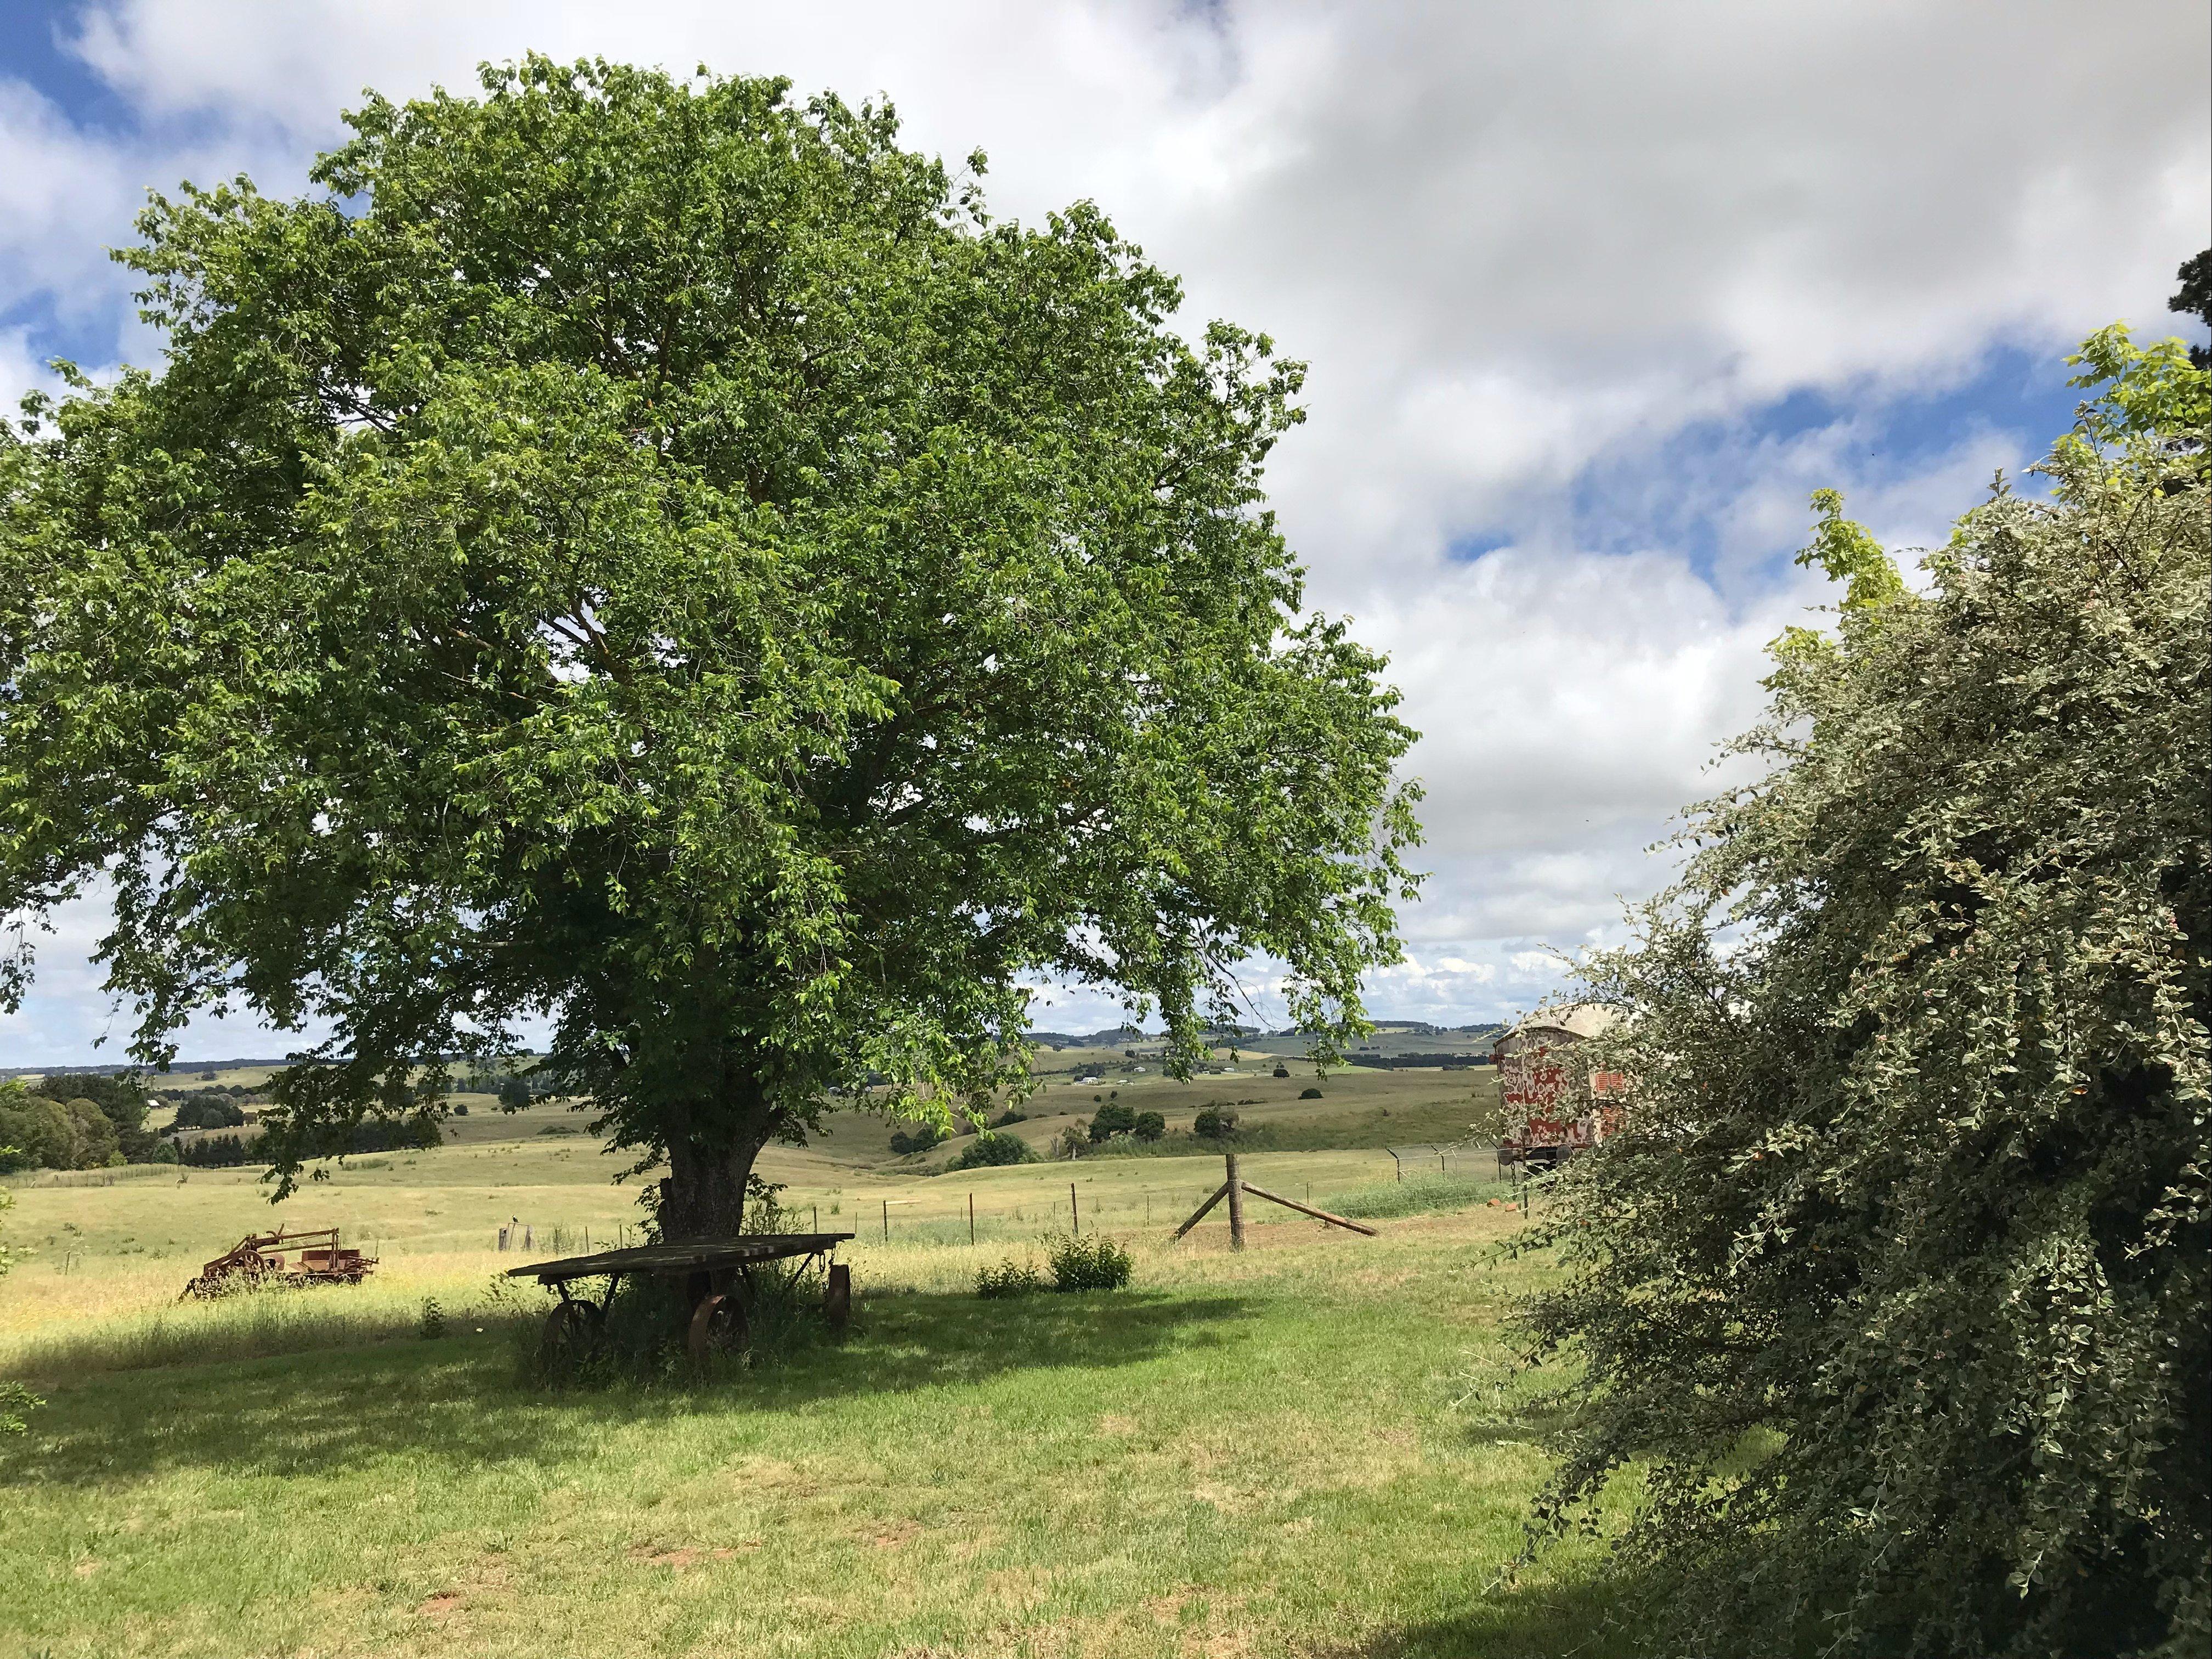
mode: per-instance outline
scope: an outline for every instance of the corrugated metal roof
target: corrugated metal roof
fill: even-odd
[[[1603,1005],[1574,1004],[1538,1009],[1514,1026],[1505,1037],[1522,1037],[1546,1030],[1560,1031],[1578,1040],[1597,1036],[1617,1023],[1621,1017],[1619,1010]]]

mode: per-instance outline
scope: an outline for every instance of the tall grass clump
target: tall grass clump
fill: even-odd
[[[429,1334],[425,1298],[400,1286],[371,1286],[260,1287],[206,1301],[192,1300],[64,1323],[18,1338],[9,1345],[0,1369],[15,1376],[33,1378],[230,1362],[322,1349],[345,1348]],[[479,1325],[501,1325],[532,1317],[532,1310],[502,1285],[500,1296],[483,1291],[468,1312]]]
[[[1033,1293],[1042,1289],[1042,1279],[1033,1262],[1007,1261],[985,1265],[975,1274],[975,1293],[981,1299],[1005,1299]]]
[[[1352,1190],[1328,1199],[1322,1206],[1348,1218],[1364,1219],[1386,1218],[1463,1208],[1512,1193],[1512,1184],[1437,1171]]]

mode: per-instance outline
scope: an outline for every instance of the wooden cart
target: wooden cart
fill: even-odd
[[[550,1352],[580,1353],[595,1345],[603,1331],[608,1304],[621,1279],[637,1274],[681,1281],[688,1301],[687,1346],[696,1360],[742,1343],[745,1334],[744,1287],[746,1270],[783,1261],[806,1262],[827,1256],[853,1232],[750,1235],[699,1243],[641,1246],[523,1266],[507,1270],[508,1277],[532,1278],[556,1291],[561,1300],[545,1321],[544,1341]],[[842,1324],[850,1309],[849,1267],[831,1263],[823,1307],[833,1324]],[[574,1288],[580,1281],[602,1278],[607,1281],[597,1302],[583,1297]]]

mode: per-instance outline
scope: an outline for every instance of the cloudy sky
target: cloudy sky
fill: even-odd
[[[1267,331],[1310,364],[1310,422],[1277,453],[1272,488],[1318,603],[1388,652],[1422,741],[1411,763],[1427,785],[1429,897],[1406,919],[1410,959],[1371,982],[1378,1012],[1460,1024],[1528,1006],[1557,981],[1553,955],[1617,933],[1622,904],[1665,878],[1648,847],[1680,805],[1710,790],[1713,745],[1755,714],[1763,643],[1820,597],[1790,557],[1804,539],[1807,492],[1829,483],[1893,546],[1935,542],[1999,467],[2018,471],[2071,418],[2063,352],[2105,321],[2185,333],[2164,307],[2179,261],[2212,240],[2212,42],[2202,0],[2060,3],[1344,3],[1008,0],[1004,4],[492,3],[488,0],[125,0],[47,6],[0,0],[0,394],[41,383],[56,354],[100,369],[159,357],[109,260],[145,191],[248,172],[265,191],[295,191],[363,86],[401,98],[529,50],[794,77],[799,88],[893,99],[915,146],[953,156],[986,149],[994,210],[1024,219],[1087,197],[1188,285],[1188,326],[1219,314]],[[26,1007],[0,1020],[0,1066],[106,1058],[125,1034],[87,958],[101,921],[90,903],[61,918]],[[288,1045],[240,1018],[195,1029],[186,1054],[268,1053]],[[1109,1006],[1061,994],[1040,1024],[1107,1024]]]

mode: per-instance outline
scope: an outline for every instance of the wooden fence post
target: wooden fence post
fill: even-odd
[[[971,1247],[975,1243],[975,1231],[974,1195],[972,1190],[968,1195],[968,1218]]]
[[[1071,1236],[1079,1236],[1079,1216],[1076,1185],[1071,1182],[1070,1186],[1071,1217]]]
[[[1226,1181],[1227,1198],[1230,1212],[1231,1245],[1233,1249],[1241,1250],[1244,1246],[1243,1191],[1237,1154],[1226,1154]]]

